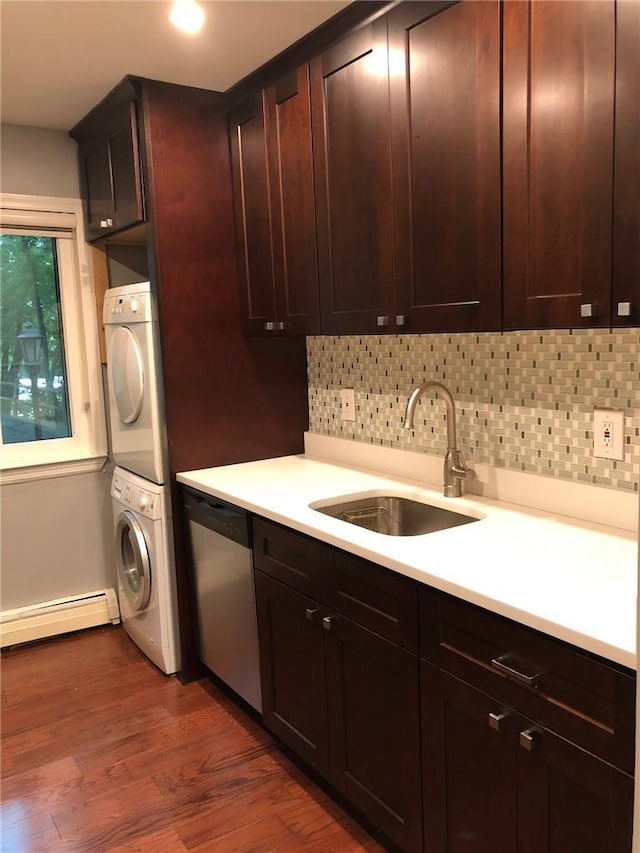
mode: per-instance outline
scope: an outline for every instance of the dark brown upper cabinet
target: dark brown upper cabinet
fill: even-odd
[[[304,65],[242,103],[231,113],[230,122],[236,224],[241,284],[243,329],[247,335],[298,334],[313,334],[319,331],[319,308],[310,105],[308,66]]]
[[[143,185],[139,146],[136,103],[138,96],[135,88],[130,80],[126,80],[110,96],[99,104],[90,114],[71,130],[70,135],[78,142],[80,175],[84,205],[86,236],[89,242],[145,221]]]
[[[610,319],[615,82],[615,3],[610,0],[603,2],[527,2],[508,0],[504,3],[503,211],[504,219],[504,325],[505,329],[609,326]]]
[[[330,334],[366,333],[389,330],[394,303],[393,282],[393,247],[387,34],[386,19],[381,18],[329,48],[311,61],[311,84],[319,275],[322,322],[322,332]]]
[[[501,295],[500,6],[497,0],[458,2],[405,2],[388,15],[395,243],[396,322],[408,332],[489,330],[501,327]]]
[[[616,12],[617,42],[616,69],[616,100],[613,231],[612,321],[613,326],[640,325],[640,1],[626,0],[618,3]]]
[[[377,17],[326,46],[310,60],[310,84],[304,66],[235,110],[232,124],[234,175],[246,333],[328,334],[411,333],[640,325],[640,0],[423,0],[409,0],[372,11]]]

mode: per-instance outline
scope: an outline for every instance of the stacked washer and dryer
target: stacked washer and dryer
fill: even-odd
[[[157,315],[149,281],[106,290],[103,309],[107,354],[107,376],[112,458],[116,465],[111,488],[114,522],[118,596],[124,630],[154,664],[168,675],[180,669],[175,572],[173,553],[171,503],[166,474],[166,434],[163,417],[162,390]]]

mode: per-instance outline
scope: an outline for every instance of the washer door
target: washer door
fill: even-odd
[[[119,515],[116,530],[116,554],[118,574],[121,588],[124,592],[133,610],[138,611],[144,610],[150,600],[151,586],[151,567],[148,549],[143,530],[132,512],[126,510]]]
[[[136,337],[128,327],[123,326],[115,329],[110,337],[110,345],[107,357],[109,386],[121,423],[130,424],[136,421],[141,411],[144,395],[144,364],[142,350]]]

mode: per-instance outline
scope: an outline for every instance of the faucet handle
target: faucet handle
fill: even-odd
[[[467,464],[463,452],[455,448],[452,452],[452,462],[451,471],[454,477],[461,479],[466,479],[471,472],[471,470]]]

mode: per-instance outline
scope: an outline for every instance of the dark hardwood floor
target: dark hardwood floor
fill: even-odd
[[[88,853],[172,853],[185,850],[224,853],[265,853],[269,851],[301,851],[337,853],[384,850],[278,749],[273,739],[256,722],[207,679],[184,686],[156,670],[129,640],[122,628],[108,626],[12,649],[2,653],[2,732],[1,849],[7,853],[38,851],[81,851]]]

